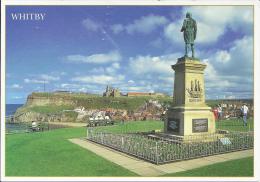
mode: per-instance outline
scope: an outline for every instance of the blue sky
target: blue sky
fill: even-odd
[[[132,91],[149,92],[162,92],[172,95],[173,89],[174,73],[170,66],[176,63],[177,58],[183,56],[184,50],[183,36],[180,31],[181,25],[187,11],[191,12],[198,25],[198,34],[195,43],[196,56],[207,65],[205,76],[206,97],[210,99],[227,98],[253,98],[253,7],[249,6],[63,6],[30,6],[8,6],[7,10],[6,29],[7,33],[6,42],[6,103],[24,103],[28,94],[34,91],[43,91],[45,82],[46,91],[67,90],[78,92],[102,93],[108,83],[124,92]],[[28,13],[46,13],[44,21],[13,21],[10,13]]]

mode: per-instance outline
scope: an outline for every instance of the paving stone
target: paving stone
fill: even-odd
[[[203,159],[210,161],[212,163],[223,162],[228,160],[228,159],[218,156],[220,155],[215,156],[217,155],[213,156],[203,157]]]
[[[152,167],[139,167],[141,168],[136,168],[132,170],[134,172],[140,175],[145,177],[160,176],[166,174],[165,172],[159,170]]]
[[[166,173],[174,173],[184,171],[186,170],[184,169],[174,165],[172,163],[170,164],[166,164],[153,167],[155,168]]]

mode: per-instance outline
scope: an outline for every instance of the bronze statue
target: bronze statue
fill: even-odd
[[[181,33],[182,31],[183,33],[185,44],[185,56],[189,57],[188,56],[188,49],[190,45],[190,47],[192,52],[192,56],[194,59],[194,41],[196,38],[197,30],[197,26],[196,22],[192,17],[191,13],[187,12],[186,14],[186,18],[183,23],[183,25],[181,29]]]

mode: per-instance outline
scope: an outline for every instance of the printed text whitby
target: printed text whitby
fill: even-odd
[[[17,21],[43,21],[45,18],[46,14],[44,13],[11,13],[12,20]]]

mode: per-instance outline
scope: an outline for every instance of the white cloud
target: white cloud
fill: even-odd
[[[59,87],[64,88],[76,88],[82,86],[78,84],[77,84],[63,83],[59,85],[61,86]]]
[[[248,76],[252,76],[253,66],[253,41],[252,37],[251,37],[246,36],[241,39],[237,40],[233,43],[231,48],[228,50],[220,50],[215,53],[208,58],[217,70],[221,75],[237,75],[241,76],[244,75]]]
[[[108,67],[105,69],[106,73],[113,74],[115,74],[116,73],[116,69],[115,69],[112,67]]]
[[[207,64],[206,68],[205,73],[206,86],[211,97],[215,95],[217,99],[218,98],[229,97],[233,94],[238,98],[245,98],[252,97],[253,91],[253,41],[252,37],[245,36],[244,38],[235,41],[232,46],[229,50],[220,50],[202,61]]]
[[[120,64],[118,63],[114,63],[113,62],[112,67],[116,69],[120,69]]]
[[[197,26],[198,30],[197,33],[196,42],[201,43],[209,43],[217,41],[219,37],[220,36],[224,34],[224,30],[226,30],[221,26],[212,26],[209,24],[204,23],[206,22],[197,22]],[[173,42],[177,42],[179,43],[184,41],[183,36],[183,34],[180,30],[182,26],[182,21],[179,20],[179,21],[168,24],[164,30],[165,37],[168,39]]]
[[[137,85],[135,86],[121,86],[120,89],[122,92],[154,92],[154,90],[150,87],[152,86],[146,85],[148,86]]]
[[[96,68],[91,69],[90,68],[89,73],[94,74],[104,74],[105,73],[105,69],[102,67],[98,67]]]
[[[150,45],[156,48],[161,48],[163,45],[163,40],[160,38],[158,38],[150,42]]]
[[[121,61],[121,56],[119,52],[119,51],[114,50],[107,53],[93,54],[94,55],[85,56],[77,54],[78,55],[70,55],[66,56],[66,60],[69,62],[76,63],[85,63],[102,64],[112,62],[116,62]]]
[[[94,31],[94,32],[98,31],[102,29],[102,24],[93,20],[89,18],[87,18],[82,21],[82,25],[89,31]]]
[[[119,68],[120,70],[120,64],[118,63],[114,63],[110,66],[105,68],[105,72],[108,74],[112,74],[112,75],[116,73]]]
[[[42,74],[38,77],[41,79],[48,81],[56,81],[60,80],[60,77],[58,76],[53,76],[45,74]]]
[[[112,63],[111,65],[104,67],[97,67],[89,70],[88,72],[92,74],[106,74],[113,75],[117,73],[117,72],[120,68],[121,67],[119,63],[117,62]]]
[[[192,13],[192,15],[197,22],[198,29],[198,33],[196,41],[198,43],[209,43],[216,42],[219,38],[219,37],[223,35],[228,28],[230,28],[234,30],[238,30],[246,34],[252,33],[253,11],[252,7],[248,6],[191,6],[183,9],[182,13],[184,18],[187,11]],[[166,38],[173,42],[183,42],[183,36],[180,31],[182,24],[183,19],[176,21],[167,25],[164,32]]]
[[[203,62],[207,64],[205,72],[206,90],[206,94],[212,98],[228,98],[232,97],[241,98],[247,98],[252,97],[253,91],[253,39],[249,35],[242,38],[231,43],[231,48],[228,49],[218,50],[215,53],[200,51],[200,56]],[[177,58],[183,54],[178,53],[170,55],[153,56],[147,55],[140,55],[130,58],[128,68],[129,72],[134,79],[139,81],[133,84],[130,89],[126,86],[122,88],[126,90],[147,91],[152,90],[164,92],[171,93],[173,89],[174,76],[174,72],[171,68],[171,65],[175,64]],[[158,88],[155,86],[158,85]]]
[[[215,58],[216,56],[216,61],[220,63],[223,63],[224,64],[230,61],[231,59],[231,55],[227,52],[229,51],[223,50],[217,52]]]
[[[129,34],[137,33],[141,33],[146,34],[153,32],[156,28],[163,26],[168,23],[168,19],[163,16],[150,14],[150,15],[140,17],[139,19],[135,19],[133,22],[126,25],[118,24],[111,25],[110,27],[114,34],[117,34],[122,32],[125,31]]]
[[[67,75],[67,73],[65,72],[60,72],[61,77],[62,76]]]
[[[127,32],[127,33],[132,34],[136,32],[140,33],[144,33],[145,34],[150,33],[156,29],[156,28],[164,25],[169,21],[163,16],[162,16],[150,14],[151,15],[145,16],[144,16],[139,19],[134,20],[134,22],[130,24],[128,24],[125,28]]]
[[[49,83],[49,81],[40,80],[36,79],[32,79],[26,78],[24,80],[25,83],[29,83],[38,84]]]
[[[53,81],[57,81],[61,79],[60,78],[59,76],[53,76],[50,74],[51,75],[45,74],[42,74],[38,75],[30,75],[34,77],[32,78],[26,78],[24,79],[24,83],[40,84],[49,83]]]
[[[172,74],[171,76],[166,76],[162,77],[164,76],[159,76],[158,79],[165,82],[166,83],[170,84],[168,85],[173,85],[174,78]]]
[[[111,25],[111,27],[110,27],[114,34],[117,34],[125,30],[124,29],[124,28],[122,24],[113,24],[115,25]]]
[[[227,25],[228,22],[230,27],[235,26],[236,23],[252,23],[253,21],[253,7],[251,6],[195,6],[191,6],[184,9],[183,14],[187,12],[191,12],[194,17],[200,21],[204,22],[213,26],[215,25],[213,24],[222,25]],[[226,18],[220,18],[220,14],[221,16]]]
[[[129,85],[130,84],[134,84],[136,82],[132,80],[128,80]]]
[[[17,89],[22,89],[24,87],[18,84],[13,84],[13,86],[12,84],[10,88]]]
[[[53,85],[56,87],[52,90],[54,91],[59,90],[63,90],[75,92],[85,92],[97,94],[98,93],[102,93],[104,90],[104,88],[100,87],[100,85],[89,83],[91,84],[86,84],[82,82],[78,83],[65,83],[57,84]]]
[[[123,75],[118,75],[114,77],[113,76],[105,75],[90,75],[88,76],[75,77],[70,80],[84,83],[100,84],[104,85],[105,84],[112,84],[121,83],[125,78],[125,76]]]
[[[152,56],[148,55],[144,56],[140,55],[133,58],[130,58],[128,68],[129,74],[130,72],[132,77],[137,81],[132,84],[131,85],[131,81],[128,82],[129,84],[127,88],[124,89],[128,90],[127,89],[131,91],[138,91],[138,90],[146,92],[160,92],[167,93],[171,95],[172,93],[174,78],[174,72],[171,67],[171,65],[175,64],[177,60],[177,58],[181,57],[181,53],[177,53],[173,54],[157,56]]]
[[[171,65],[175,63],[178,57],[182,57],[180,55],[182,54],[178,53],[176,54],[167,55],[159,56],[149,56],[151,55],[144,56],[140,55],[133,58],[134,57],[131,57],[129,63],[129,67],[132,73],[138,75],[139,75],[152,74],[150,73],[157,74],[155,73],[166,75],[172,74],[172,72]]]
[[[22,99],[24,97],[18,96],[13,96],[12,99]]]

